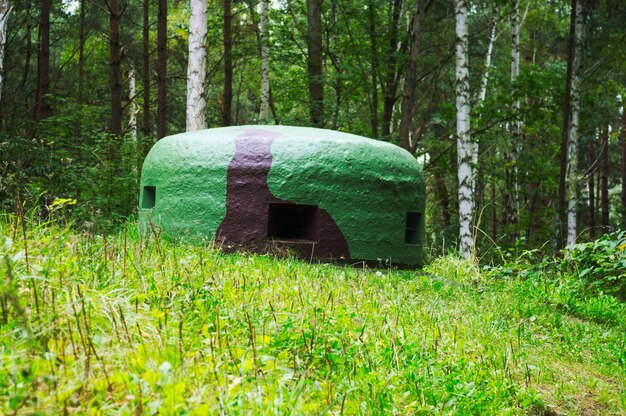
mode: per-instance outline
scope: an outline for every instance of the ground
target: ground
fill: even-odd
[[[487,269],[449,257],[438,258],[423,270],[394,270],[307,263],[286,258],[241,254],[225,255],[214,249],[139,237],[134,221],[114,235],[86,235],[61,226],[22,224],[14,217],[5,216],[0,222],[1,289],[0,362],[0,413],[7,414],[332,414],[581,414],[616,415],[626,413],[626,307],[614,298],[600,294],[588,297],[581,295],[575,277],[512,273],[498,268]]]

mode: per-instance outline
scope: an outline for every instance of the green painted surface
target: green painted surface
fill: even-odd
[[[334,219],[348,242],[351,259],[384,260],[406,264],[422,264],[423,217],[425,200],[424,179],[418,163],[408,152],[394,145],[340,132],[309,128],[277,126],[239,126],[213,129],[167,137],[158,142],[147,156],[142,173],[140,204],[150,200],[149,189],[144,201],[144,187],[155,187],[155,208],[140,209],[140,220],[144,231],[148,226],[148,217],[167,236],[194,240],[213,238],[226,213],[226,173],[235,151],[235,138],[245,132],[260,130],[270,132],[274,136],[271,147],[273,162],[268,175],[269,189],[275,197],[295,203],[315,205],[327,211]],[[405,244],[407,212],[419,212],[417,244]]]
[[[206,131],[167,136],[157,142],[150,151],[143,165],[140,192],[140,226],[145,231],[149,226],[149,220],[161,230],[164,236],[179,237],[194,241],[213,238],[215,231],[226,215],[226,178],[227,168],[235,152],[234,132],[208,137]],[[153,209],[142,209],[146,186],[155,186],[155,205]]]
[[[333,217],[348,242],[351,258],[372,260],[385,259],[404,264],[422,264],[423,215],[419,215],[418,244],[405,244],[407,212],[424,213],[425,197],[423,174],[415,158],[403,149],[391,144],[339,132],[314,129],[293,129],[272,142],[273,163],[268,178],[270,189],[275,197],[305,204],[315,204],[324,209]]]

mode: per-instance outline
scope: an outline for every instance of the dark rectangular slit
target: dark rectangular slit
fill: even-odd
[[[420,239],[419,231],[421,220],[421,213],[417,212],[407,212],[406,217],[405,240],[406,244],[420,244],[419,237]]]
[[[269,205],[268,231],[267,235],[269,239],[285,240],[296,240],[317,241],[317,224],[318,210],[317,206],[286,203],[274,203]]]
[[[155,207],[156,199],[156,186],[143,186],[143,191],[141,209],[151,209]]]

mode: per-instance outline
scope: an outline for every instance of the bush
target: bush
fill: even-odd
[[[565,261],[568,266],[573,268],[573,272],[590,285],[625,300],[626,296],[626,230],[604,235],[604,236],[592,242],[578,244],[568,247],[565,251]]]

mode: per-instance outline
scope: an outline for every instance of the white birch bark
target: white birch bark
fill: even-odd
[[[469,75],[468,66],[468,55],[467,0],[455,0],[455,9],[456,23],[455,30],[456,36],[455,40],[456,60],[456,94],[458,179],[459,221],[459,250],[462,257],[470,259],[474,254],[474,245],[472,229],[472,221],[474,213],[474,197],[473,193],[474,183],[473,160],[476,160],[477,148],[471,140],[470,133]]]
[[[129,130],[131,138],[135,143],[137,140],[137,116],[139,109],[138,105],[135,99],[136,93],[136,82],[135,71],[132,66],[129,70],[128,74],[129,104]]]
[[[270,83],[269,74],[270,70],[269,63],[269,43],[268,30],[269,20],[268,16],[269,4],[269,0],[261,0],[259,5],[260,9],[260,30],[261,52],[261,101],[259,118],[261,123],[267,123],[269,118],[270,102]]]
[[[189,33],[187,83],[186,131],[194,131],[206,128],[205,108],[206,108],[205,90],[206,68],[206,47],[207,25],[207,0],[190,0],[191,13],[189,23]]]
[[[2,88],[4,79],[3,77],[4,55],[6,39],[7,24],[11,8],[7,0],[0,0],[0,97],[1,99]]]
[[[580,104],[580,71],[582,50],[583,30],[583,1],[577,0],[576,5],[575,28],[575,37],[572,66],[571,97],[571,112],[568,133],[568,160],[566,173],[567,209],[567,245],[575,244],[577,236],[577,204],[578,200],[577,196],[578,180],[579,180],[577,167],[578,162],[579,120]]]
[[[496,34],[498,18],[498,7],[494,6],[492,17],[491,27],[489,39],[488,46],[485,58],[484,69],[483,75],[481,79],[481,85],[477,101],[477,105],[480,105],[485,100],[491,66],[491,62],[492,58],[493,48],[496,38]]]

